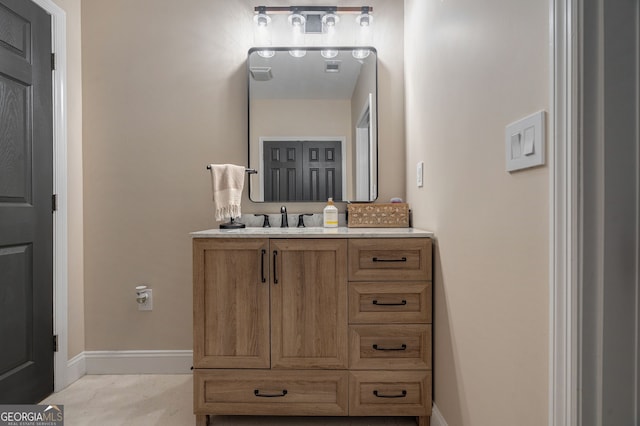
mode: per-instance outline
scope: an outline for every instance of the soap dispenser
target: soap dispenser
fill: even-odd
[[[329,198],[326,206],[323,211],[323,222],[325,228],[334,228],[338,227],[338,210],[334,203],[332,198]]]

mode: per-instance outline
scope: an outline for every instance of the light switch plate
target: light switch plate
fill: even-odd
[[[421,161],[417,163],[416,173],[417,177],[416,184],[417,182],[417,187],[423,187],[424,164],[424,163],[425,162]]]
[[[539,111],[506,126],[505,137],[506,171],[511,172],[518,170],[545,164],[545,111]]]
[[[148,295],[146,300],[144,303],[138,304],[138,310],[141,311],[152,311],[153,309],[153,290],[151,289],[147,289],[143,291]]]

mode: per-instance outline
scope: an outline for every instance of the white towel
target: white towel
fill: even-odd
[[[226,164],[219,165],[209,164],[210,168],[212,184],[212,198],[214,205],[216,221],[221,221],[230,218],[235,218],[241,216],[241,201],[244,184],[245,167],[236,165]]]

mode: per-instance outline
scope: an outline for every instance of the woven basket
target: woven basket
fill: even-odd
[[[409,227],[409,208],[407,203],[376,203],[374,204],[362,203],[347,204],[348,218],[348,227],[366,227],[381,228],[404,227]]]

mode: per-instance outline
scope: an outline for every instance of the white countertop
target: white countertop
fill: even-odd
[[[414,228],[354,228],[342,227],[334,228],[312,227],[299,228],[295,227],[283,228],[278,227],[266,228],[249,227],[240,229],[212,229],[194,232],[190,234],[193,238],[421,238],[434,237],[432,232]]]

